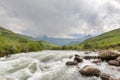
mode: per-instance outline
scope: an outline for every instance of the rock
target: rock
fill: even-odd
[[[93,52],[98,52],[98,50],[93,50]]]
[[[115,80],[120,80],[120,79],[112,79]]]
[[[110,75],[105,73],[101,73],[100,76],[101,79],[104,80],[113,80],[110,76]]]
[[[109,61],[108,62],[109,65],[119,66],[120,64],[118,61],[114,60],[111,60]]]
[[[117,69],[120,73],[120,68],[118,69]]]
[[[99,59],[100,58],[103,60],[111,60],[116,59],[119,55],[120,57],[120,52],[116,50],[103,50],[105,51],[101,51],[99,55]]]
[[[80,55],[76,54],[75,53],[75,57],[80,57]]]
[[[69,56],[69,60],[70,59],[74,56]]]
[[[84,56],[84,59],[88,59],[86,60],[93,59],[98,59],[98,57],[96,56]]]
[[[79,57],[76,57],[75,56],[74,61],[78,61],[76,62],[80,63],[84,61]]]
[[[84,59],[88,59],[87,60],[92,58],[90,57],[92,56],[84,56]]]
[[[70,61],[66,62],[66,64],[67,66],[76,65],[79,63],[75,61],[71,62],[73,61]]]
[[[79,62],[77,63],[83,62],[82,58],[78,55],[76,53],[74,60],[75,61]]]
[[[100,70],[92,66],[88,65],[84,67],[82,67],[84,68],[79,71],[82,75],[89,76],[94,76],[99,77],[99,76],[101,72]]]
[[[89,51],[87,51],[83,54],[90,54],[92,52]]]
[[[120,63],[120,56],[115,59]]]
[[[66,64],[67,66],[76,65],[83,61],[80,57],[79,55],[75,54],[75,56],[74,61],[70,61],[66,62]]]
[[[0,80],[14,80],[6,77],[0,77]]]
[[[103,61],[100,59],[96,59],[98,60],[94,60],[93,63],[101,63]]]

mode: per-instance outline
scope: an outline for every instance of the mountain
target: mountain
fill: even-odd
[[[107,32],[105,33],[95,37],[87,40],[80,44],[76,45],[74,45],[74,47],[77,46],[81,49],[120,49],[120,28],[118,29],[113,30],[109,32]]]
[[[87,35],[81,38],[55,38],[49,37],[45,35],[44,36],[35,38],[36,40],[45,41],[55,45],[63,46],[64,45],[69,45],[76,44],[82,42],[87,39],[88,39],[92,37],[92,35]]]
[[[0,56],[2,56],[10,54],[24,52],[37,51],[45,49],[51,49],[51,48],[55,46],[48,43],[49,42],[39,41],[34,41],[32,37],[23,35],[17,34],[9,30],[5,29],[1,27],[0,28]]]
[[[66,45],[70,45],[68,46],[78,44],[83,42],[84,41],[93,37],[92,35],[88,35],[84,36],[80,38],[78,38]]]

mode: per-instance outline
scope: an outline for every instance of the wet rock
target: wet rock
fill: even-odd
[[[88,59],[87,60],[92,58],[90,57],[92,56],[84,56],[84,59]]]
[[[76,61],[69,61],[65,63],[67,64],[65,65],[70,66],[80,64]]]
[[[115,80],[120,80],[120,78],[118,79],[112,79]]]
[[[89,51],[87,51],[83,54],[90,54],[92,52]]]
[[[79,55],[75,54],[75,56],[74,61],[70,61],[66,62],[66,64],[67,66],[76,65],[83,61],[81,57]]]
[[[101,63],[103,61],[100,59],[96,59],[98,60],[94,60],[93,63]]]
[[[0,77],[0,80],[14,80],[6,77]]]
[[[80,55],[76,54],[75,53],[75,57],[80,57]]]
[[[74,60],[75,61],[79,63],[83,62],[82,58],[80,56],[76,54]]]
[[[98,59],[98,56],[84,56],[84,59],[88,59],[86,60],[93,59]]]
[[[74,56],[69,56],[69,60],[70,59]]]
[[[100,76],[101,79],[104,80],[113,80],[110,76],[110,75],[105,73],[101,73]]]
[[[101,72],[100,70],[92,66],[88,65],[84,67],[82,67],[84,68],[79,71],[82,75],[87,76],[94,76],[99,77],[99,76]]]
[[[98,52],[100,50],[93,50],[93,52]]]
[[[109,61],[108,62],[109,65],[119,66],[120,64],[118,61],[114,60],[111,60]]]
[[[120,73],[120,68],[118,69],[117,69]]]
[[[99,55],[99,57],[103,60],[111,60],[116,59],[119,55],[120,57],[120,52],[116,50],[103,50],[105,51],[101,51]]]
[[[80,63],[84,61],[79,57],[76,57],[75,56],[74,61],[78,61],[76,62]]]
[[[120,63],[120,56],[118,57],[117,58],[116,60]]]

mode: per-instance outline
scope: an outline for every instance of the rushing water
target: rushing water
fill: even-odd
[[[109,66],[106,62],[102,62],[101,64],[95,64],[93,63],[89,60],[84,60],[84,62],[79,64],[80,65],[74,66],[67,66],[64,64],[68,61],[72,61],[74,57],[75,54],[79,54],[80,56],[91,55],[98,55],[97,53],[93,52],[89,54],[84,54],[84,52],[76,51],[52,51],[46,50],[48,51],[35,52],[27,53],[23,53],[10,56],[12,57],[7,58],[3,57],[4,58],[0,58],[0,75],[2,76],[11,78],[11,80],[101,80],[100,78],[94,77],[88,77],[82,76],[78,71],[86,65],[93,65],[100,69],[101,71],[109,74],[113,77],[115,78],[119,78],[120,74],[120,68],[118,67],[113,66]]]

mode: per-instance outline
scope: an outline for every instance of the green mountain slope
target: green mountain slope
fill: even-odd
[[[120,49],[120,29],[116,29],[116,30],[111,31],[98,36],[87,40],[82,43],[78,45],[73,46],[75,47],[76,46],[80,48],[78,49],[91,49],[89,50],[93,49],[91,50],[96,49]]]
[[[46,42],[40,41],[35,41],[31,39],[29,39],[29,37],[23,35],[17,34],[9,30],[5,29],[1,27],[0,28],[0,56],[2,56],[15,53],[24,52],[37,51],[45,49],[51,49],[55,46],[53,45],[52,45]]]

